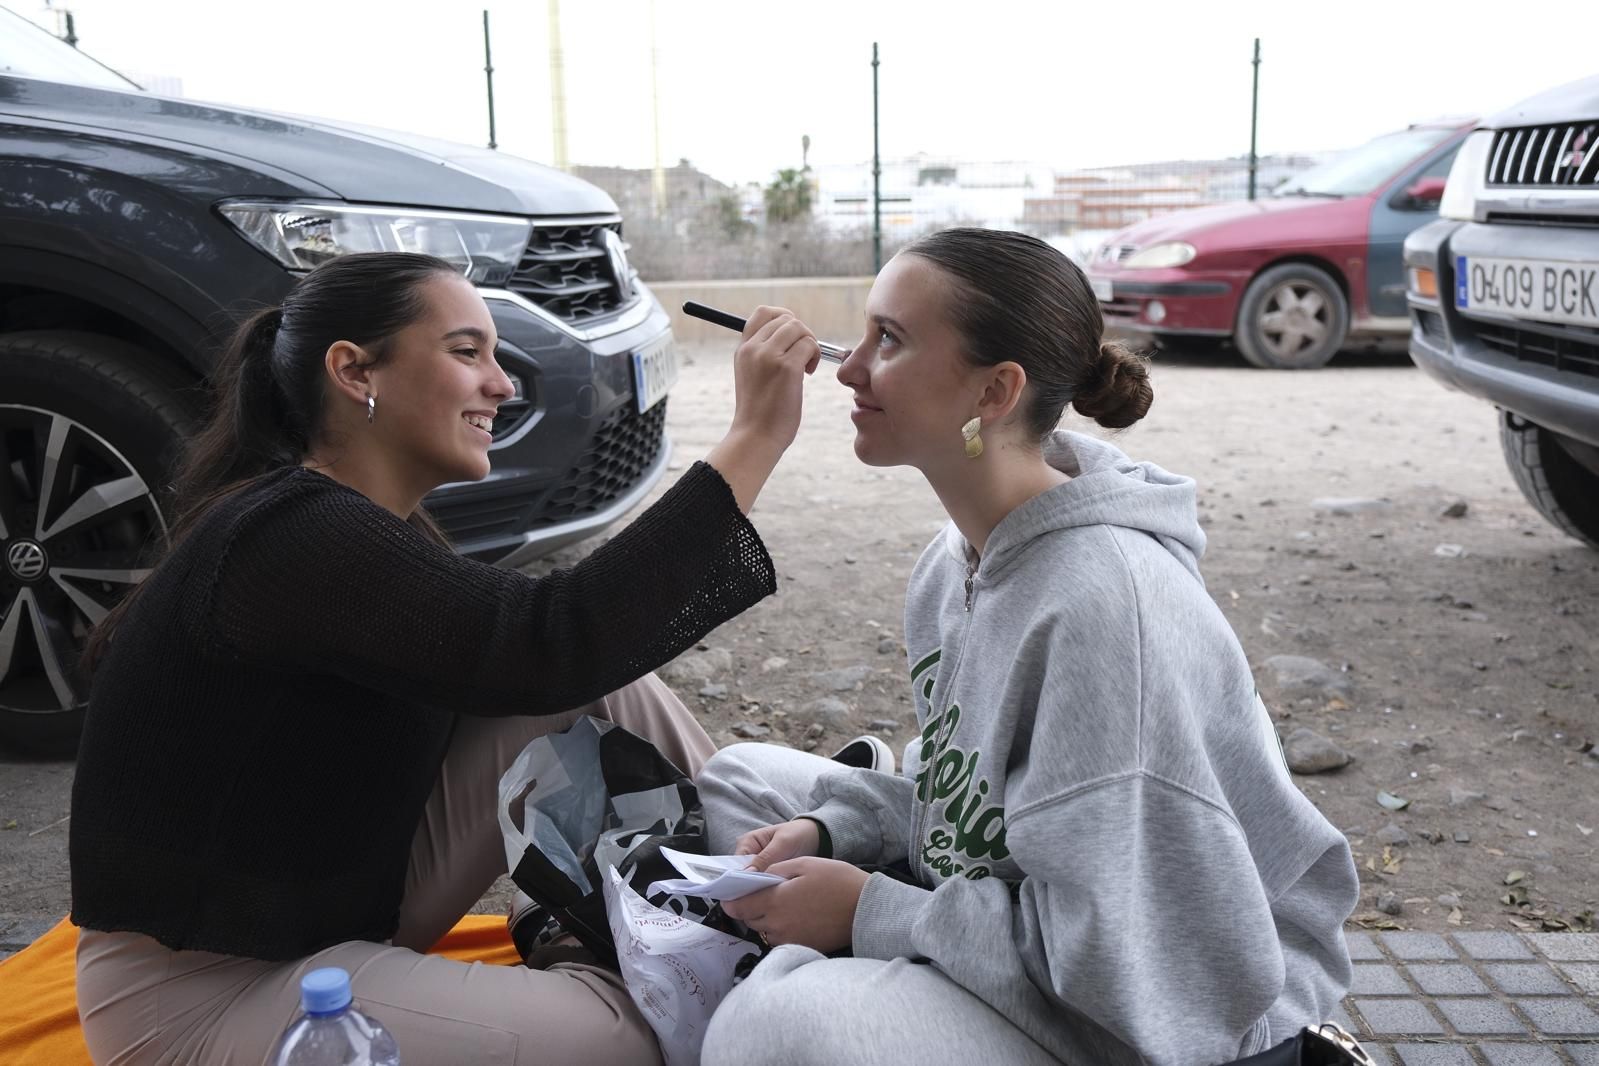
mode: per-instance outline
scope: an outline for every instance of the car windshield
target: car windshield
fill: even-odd
[[[1272,191],[1274,196],[1303,196],[1340,198],[1366,195],[1390,180],[1399,169],[1451,136],[1452,129],[1416,128],[1387,134],[1294,177]]]
[[[22,76],[124,91],[138,89],[137,85],[55,37],[34,23],[0,6],[0,75]]]

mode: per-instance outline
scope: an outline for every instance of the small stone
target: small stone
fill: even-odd
[[[1461,906],[1461,899],[1457,894],[1449,893],[1437,895],[1436,901],[1440,906],[1452,908]]]
[[[1468,831],[1461,829],[1456,829],[1453,834],[1453,840],[1457,843],[1470,843],[1471,837]]]
[[[1284,743],[1284,754],[1292,771],[1301,774],[1314,774],[1339,769],[1349,764],[1351,756],[1335,742],[1307,728],[1301,727],[1290,733]]]
[[[898,641],[891,637],[885,637],[879,640],[876,651],[880,654],[893,654],[899,650],[899,646]]]
[[[1441,512],[1440,516],[1446,518],[1460,518],[1465,516],[1468,510],[1468,505],[1466,501],[1462,499],[1457,499],[1444,508]]]
[[[827,689],[840,692],[857,690],[872,671],[871,667],[863,665],[849,667],[815,673],[811,675],[811,681]]]
[[[1392,916],[1399,916],[1403,911],[1403,904],[1398,893],[1393,891],[1387,891],[1378,895],[1376,903],[1377,910]]]
[[[1315,695],[1351,699],[1354,685],[1346,674],[1318,660],[1304,656],[1276,655],[1266,660],[1265,667],[1274,674],[1277,686],[1288,696]]]
[[[1449,792],[1449,804],[1453,807],[1458,807],[1485,800],[1487,798],[1485,793],[1468,790],[1454,785]]]
[[[867,723],[868,730],[875,732],[893,733],[898,731],[900,725],[897,721],[890,719],[875,719]]]
[[[1379,842],[1385,845],[1393,847],[1404,847],[1409,846],[1410,842],[1409,834],[1401,827],[1391,822],[1377,832],[1376,837]]]
[[[735,735],[747,739],[756,739],[768,736],[772,732],[768,726],[749,722],[741,722],[733,726],[732,731]]]
[[[701,698],[720,700],[725,700],[728,696],[728,686],[724,684],[707,684],[698,690],[698,694]]]
[[[710,649],[686,654],[661,668],[659,673],[664,680],[681,684],[708,682],[717,675],[732,670],[733,660],[731,652],[726,649]]]
[[[1312,500],[1310,505],[1313,509],[1326,511],[1332,514],[1344,516],[1390,509],[1393,505],[1390,501],[1372,498],[1348,497],[1322,498]]]
[[[770,673],[780,669],[787,665],[789,661],[788,659],[780,656],[772,656],[763,661],[760,668],[763,673]]]
[[[796,722],[806,725],[819,724],[829,729],[843,729],[849,725],[850,709],[842,701],[831,697],[824,697],[810,702],[791,712],[791,716]]]
[[[822,737],[826,732],[826,727],[819,722],[812,722],[806,729],[805,734],[807,738],[814,739]]]
[[[1443,834],[1436,830],[1429,829],[1418,831],[1418,836],[1429,844],[1436,845],[1440,843],[1445,839]]]

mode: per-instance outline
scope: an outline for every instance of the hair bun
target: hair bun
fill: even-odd
[[[1090,377],[1081,387],[1072,401],[1072,406],[1077,412],[1107,428],[1120,429],[1131,425],[1146,414],[1154,399],[1149,377],[1148,362],[1118,341],[1102,341],[1099,350],[1099,357]]]

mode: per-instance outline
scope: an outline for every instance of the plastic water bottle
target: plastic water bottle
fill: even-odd
[[[349,975],[343,969],[334,967],[315,970],[303,976],[301,983],[301,1002],[303,1013],[283,1034],[271,1060],[272,1066],[399,1066],[400,1058],[394,1038],[379,1024],[353,1007]]]

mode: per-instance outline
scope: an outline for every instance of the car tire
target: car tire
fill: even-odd
[[[1284,263],[1262,272],[1251,281],[1240,304],[1234,341],[1243,357],[1254,366],[1267,369],[1311,369],[1323,366],[1341,349],[1349,329],[1349,305],[1336,281],[1324,270],[1306,263]]]
[[[77,663],[90,627],[134,585],[167,542],[170,470],[194,422],[195,395],[186,382],[133,344],[96,334],[64,331],[28,331],[0,335],[0,564],[0,746],[61,758],[75,751],[87,700],[87,681]]]
[[[1511,474],[1525,498],[1551,524],[1593,548],[1599,548],[1599,474],[1576,458],[1572,450],[1584,447],[1510,412],[1500,412],[1500,442]]]

